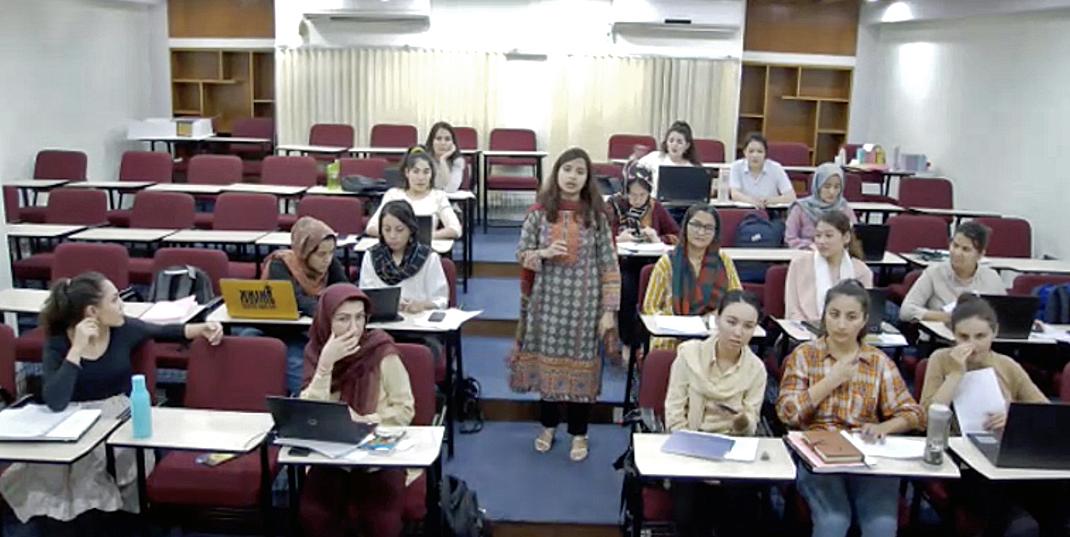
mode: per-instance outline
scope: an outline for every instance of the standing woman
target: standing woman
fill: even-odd
[[[823,163],[814,171],[811,187],[811,195],[797,201],[790,210],[786,221],[785,238],[789,248],[807,249],[813,242],[818,219],[822,214],[832,211],[840,212],[846,215],[851,225],[857,222],[856,215],[843,196],[844,174],[841,167],[833,163]]]
[[[653,269],[643,302],[642,313],[649,315],[707,315],[714,311],[721,298],[726,292],[742,288],[734,263],[720,248],[720,221],[718,213],[712,205],[695,205],[688,209],[683,221],[680,241],[672,251],[660,257]],[[674,338],[656,338],[651,339],[651,348],[673,350],[679,342]]]
[[[816,227],[812,253],[796,256],[789,265],[786,279],[785,296],[786,318],[790,320],[816,322],[820,319],[828,289],[842,281],[850,279],[858,280],[867,289],[873,286],[873,274],[869,267],[860,259],[857,251],[852,251],[853,237],[851,222],[842,212],[833,211],[820,214]]]
[[[424,145],[425,149],[430,152],[436,169],[434,187],[449,193],[457,192],[462,185],[466,161],[456,143],[456,136],[453,128],[448,122],[437,122],[430,129]]]
[[[100,408],[103,418],[115,418],[128,408],[133,370],[131,360],[140,345],[150,339],[178,341],[203,337],[214,345],[221,341],[223,333],[219,323],[157,325],[125,316],[119,291],[111,281],[97,272],[86,272],[75,277],[61,279],[53,285],[40,315],[40,325],[44,327],[47,338],[43,353],[43,400],[52,411],[62,411],[75,402],[82,408]],[[76,528],[65,524],[86,513],[124,511],[137,512],[136,468],[133,450],[116,449],[115,478],[107,471],[104,445],[100,445],[83,458],[70,465],[29,464],[15,463],[0,476],[0,493],[22,523],[38,516],[45,527],[41,535],[62,535]],[[95,523],[82,519],[78,526]]]
[[[463,233],[460,221],[444,191],[434,188],[436,173],[436,164],[429,153],[418,145],[409,150],[402,162],[401,171],[404,181],[404,188],[391,188],[384,194],[379,207],[368,223],[366,234],[373,237],[378,237],[380,233],[379,226],[380,214],[383,205],[395,200],[403,200],[409,202],[417,216],[433,216],[433,239],[459,239]]]
[[[799,345],[786,360],[776,407],[778,416],[787,427],[794,430],[860,431],[864,440],[874,442],[891,435],[924,429],[925,415],[910,394],[894,363],[879,350],[862,342],[866,331],[869,303],[867,291],[857,281],[847,280],[831,288],[826,296],[819,339]],[[864,537],[894,537],[897,531],[900,478],[843,474],[813,474],[801,463],[798,468],[798,488],[810,507],[814,537],[844,537],[856,518]]]
[[[659,177],[659,170],[661,166],[687,166],[702,167],[702,162],[694,146],[693,131],[688,123],[678,120],[671,124],[661,144],[660,150],[649,153],[637,161],[637,166],[651,170],[653,187],[652,193],[656,196],[658,191]]]
[[[602,357],[600,350],[603,338],[613,336],[615,316],[619,306],[620,278],[613,237],[601,195],[590,176],[591,162],[587,152],[579,148],[571,148],[562,153],[553,166],[551,180],[539,194],[539,200],[524,219],[517,255],[523,270],[521,285],[521,307],[516,346],[509,360],[511,388],[519,392],[537,391],[541,394],[540,421],[543,428],[535,441],[535,450],[543,454],[551,449],[563,405],[571,438],[570,458],[575,462],[587,458],[589,446],[587,432],[591,408],[601,391]]]
[[[750,203],[761,209],[771,204],[795,202],[796,195],[790,180],[780,164],[767,158],[768,144],[763,136],[755,133],[748,136],[744,145],[745,158],[735,161],[730,168],[729,183],[732,200]]]
[[[321,298],[311,329],[311,338],[305,352],[305,386],[300,395],[301,399],[342,402],[348,405],[352,420],[394,427],[410,425],[414,415],[414,400],[407,372],[392,338],[383,331],[365,329],[371,305],[367,296],[355,285],[345,283],[329,286]],[[300,516],[306,535],[343,537],[354,524],[366,535],[393,537],[401,535],[405,488],[418,476],[396,468],[334,468],[316,465],[308,473],[301,498]]]

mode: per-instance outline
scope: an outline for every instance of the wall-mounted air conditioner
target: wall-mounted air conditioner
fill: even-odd
[[[357,24],[367,27],[380,27],[395,30],[405,29],[413,31],[423,31],[430,27],[430,0],[344,0],[341,7],[319,10],[312,10],[304,12],[304,18],[312,23],[327,22],[337,22]]]
[[[723,39],[733,37],[740,32],[746,3],[742,0],[612,0],[612,32],[614,36],[659,37],[693,39]]]

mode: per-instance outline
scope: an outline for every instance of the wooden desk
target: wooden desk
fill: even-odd
[[[291,247],[291,232],[271,232],[264,235],[255,241],[255,244],[259,246],[278,247]],[[344,235],[337,238],[337,246],[342,247],[356,244],[359,240],[359,236],[355,235]]]
[[[195,148],[194,153],[197,153],[196,148],[197,145],[214,136],[215,135],[189,136],[156,136],[129,138],[133,140],[150,143],[150,151],[154,151],[156,142],[164,143],[170,154],[174,155],[174,145],[187,143],[194,144]]]
[[[717,330],[716,324],[712,315],[707,318],[704,322],[708,328],[705,332],[683,333],[663,330],[657,324],[655,315],[640,314],[640,318],[645,328],[651,336],[660,337],[667,337],[681,339],[703,339],[716,334]],[[765,329],[760,325],[755,328],[753,336],[756,339],[764,339],[767,335]]]
[[[632,437],[636,467],[643,478],[708,479],[739,481],[793,481],[796,476],[796,466],[784,442],[779,438],[759,438],[758,457],[754,462],[722,461],[715,461],[661,452],[661,448],[670,435],[664,434],[634,433]],[[763,454],[768,454],[768,460],[761,460]]]
[[[104,227],[102,228],[93,228],[78,232],[70,236],[70,240],[128,243],[157,243],[166,237],[175,233],[180,230],[172,229],[115,228]]]
[[[844,171],[850,173],[867,174],[876,172],[881,174],[882,178],[881,189],[881,194],[887,196],[890,191],[890,185],[893,178],[912,176],[916,175],[915,171],[886,169],[886,167],[879,167],[871,165],[843,166]]]
[[[185,193],[197,195],[212,195],[220,193],[225,185],[203,184],[177,183],[158,183],[146,188],[147,191]]]
[[[1041,273],[1064,274],[1070,273],[1070,262],[1062,260],[1002,257],[985,257],[980,260],[980,264],[998,271],[1007,270],[1025,273]],[[948,261],[948,256],[934,259],[927,259],[919,254],[911,252],[898,254],[902,258],[912,264],[924,268],[936,263]]]
[[[276,150],[284,155],[294,152],[302,154],[328,154],[340,156],[344,153],[349,152],[350,148],[337,146],[312,145],[292,144],[284,144],[276,146]]]
[[[26,442],[22,441],[6,442],[0,442],[0,461],[11,463],[19,462],[45,464],[73,464],[88,454],[105,440],[123,421],[114,418],[101,416],[77,442]]]
[[[66,184],[71,181],[64,179],[23,179],[0,182],[0,186],[6,186],[15,187],[19,192],[24,207],[36,206],[37,202],[37,195],[39,191],[48,191]]]
[[[132,193],[142,190],[156,184],[154,181],[103,181],[99,182],[83,181],[67,183],[63,188],[72,188],[95,189],[107,191],[110,209],[118,209],[122,207],[123,196]]]
[[[167,236],[164,242],[171,243],[199,243],[222,244],[245,244],[254,245],[257,240],[266,235],[269,232],[257,231],[233,231],[211,230],[181,230],[171,235]]]
[[[1058,470],[1015,468],[1005,468],[997,467],[967,438],[960,436],[949,438],[949,447],[951,451],[969,466],[987,479],[996,481],[1013,480],[1070,480],[1070,470]]]
[[[432,250],[441,255],[447,255],[452,253],[454,242],[452,239],[447,239],[443,240],[432,240]],[[379,238],[373,237],[362,237],[353,247],[354,251],[362,254],[368,251],[375,245],[379,243]]]
[[[995,212],[968,209],[942,208],[929,208],[913,207],[908,210],[912,212],[926,215],[954,217],[957,221],[966,218],[990,217],[999,218],[1003,215]]]

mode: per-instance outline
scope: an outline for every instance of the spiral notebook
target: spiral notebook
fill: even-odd
[[[16,408],[6,409],[0,413],[0,441],[25,441],[76,442],[101,416],[101,409],[81,409],[73,405],[62,411],[54,412],[44,405],[29,404]]]

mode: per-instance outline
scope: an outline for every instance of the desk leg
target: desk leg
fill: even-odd
[[[135,452],[137,471],[137,480],[136,484],[137,488],[139,508],[139,517],[141,521],[141,533],[147,536],[151,536],[151,523],[149,519],[149,504],[147,496],[147,484],[144,449],[140,448],[135,448]]]
[[[269,467],[269,457],[268,442],[261,442],[259,450],[260,459],[261,485],[261,505],[262,533],[267,536],[274,537],[274,520],[272,505],[272,478]]]
[[[302,469],[296,465],[287,465],[287,492],[289,508],[289,535],[293,537],[299,537],[301,533],[299,510],[299,499],[300,489],[298,479],[298,475]]]
[[[486,181],[490,174],[490,166],[486,157],[484,155],[482,164],[483,172],[480,177],[481,185],[480,183],[479,193],[481,208],[481,218],[484,235],[487,233],[489,216],[488,211],[488,193],[486,187]]]
[[[445,396],[445,412],[444,416],[446,428],[446,434],[447,452],[448,456],[452,458],[454,451],[454,437],[455,431],[454,424],[456,413],[456,405],[457,401],[456,386],[457,386],[455,360],[460,355],[455,355],[454,342],[459,346],[459,328],[456,339],[451,335],[446,338],[445,345],[446,361]]]
[[[433,464],[426,469],[427,477],[427,486],[426,493],[427,511],[424,523],[424,534],[433,537],[437,537],[441,535],[445,535],[445,521],[440,503],[441,497],[440,490],[443,478],[445,479],[443,468],[442,458],[438,457]]]
[[[106,470],[113,480],[117,480],[117,476],[115,466],[115,461],[114,448],[110,446],[106,445],[105,447],[106,463]]]

